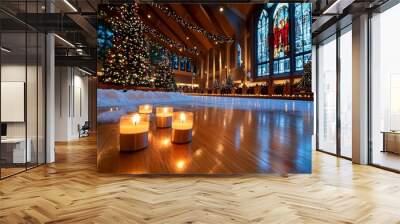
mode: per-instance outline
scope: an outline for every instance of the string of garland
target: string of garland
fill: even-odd
[[[173,10],[166,6],[163,6],[159,4],[155,3],[151,3],[152,6],[159,9],[169,17],[173,19],[177,22],[179,23],[187,29],[195,31],[200,33],[207,37],[207,38],[211,40],[219,43],[228,42],[230,43],[234,41],[234,39],[230,37],[223,35],[219,35],[211,33],[206,30],[198,25],[187,21],[180,16]]]
[[[197,48],[189,48],[181,44],[176,42],[155,29],[146,25],[143,23],[144,28],[144,32],[151,34],[154,37],[158,39],[165,44],[172,48],[174,47],[180,51],[184,51],[193,54],[198,54]]]

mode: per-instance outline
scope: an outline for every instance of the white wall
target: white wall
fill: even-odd
[[[72,67],[56,67],[56,76],[55,107],[55,141],[67,141],[79,138],[78,125],[83,125],[88,119],[88,78],[84,76],[84,74],[77,69]]]

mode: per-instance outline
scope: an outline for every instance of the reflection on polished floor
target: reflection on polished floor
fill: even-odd
[[[382,152],[377,150],[373,152],[373,164],[380,166],[386,167],[387,168],[396,170],[400,170],[400,155],[398,154],[393,153],[389,152]]]
[[[175,106],[175,110],[189,110],[194,112],[194,120],[193,139],[190,144],[172,144],[170,140],[171,129],[157,129],[152,121],[148,148],[135,152],[119,152],[119,128],[118,123],[98,124],[98,168],[100,172],[124,173],[133,174],[226,174],[261,173],[311,173],[311,158],[312,108],[307,112],[297,112],[295,107],[277,108],[271,108],[267,110],[249,110],[188,105]]]

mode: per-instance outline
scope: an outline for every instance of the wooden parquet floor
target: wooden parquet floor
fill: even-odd
[[[251,174],[278,173],[311,173],[311,150],[313,127],[312,105],[304,112],[298,112],[295,103],[286,103],[288,110],[272,106],[269,110],[249,110],[198,106],[174,105],[175,110],[192,111],[194,115],[192,141],[188,144],[171,144],[171,128],[157,129],[154,121],[150,123],[149,144],[147,148],[139,151],[121,153],[119,147],[119,123],[98,123],[98,158],[97,162],[99,171],[107,173],[136,174]],[[254,101],[251,105],[258,105]]]
[[[40,167],[10,178],[0,181],[0,223],[211,223],[374,223],[400,223],[400,175],[371,167],[354,165],[348,161],[317,152],[313,152],[313,175],[290,175],[286,177],[275,175],[247,175],[218,177],[190,176],[183,177],[175,176],[144,176],[140,177],[136,176],[97,173],[96,164],[96,146],[94,137],[66,144],[57,144],[57,163]]]

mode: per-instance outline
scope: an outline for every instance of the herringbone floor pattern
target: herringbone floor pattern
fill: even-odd
[[[314,152],[313,175],[291,175],[284,177],[271,175],[253,176],[205,177],[165,177],[142,177],[102,174],[98,173],[96,167],[96,147],[94,138],[88,138],[80,141],[57,145],[57,163],[40,167],[22,174],[0,181],[0,223],[211,223],[381,223],[400,223],[400,175],[371,167],[353,165],[348,161],[320,153]]]

